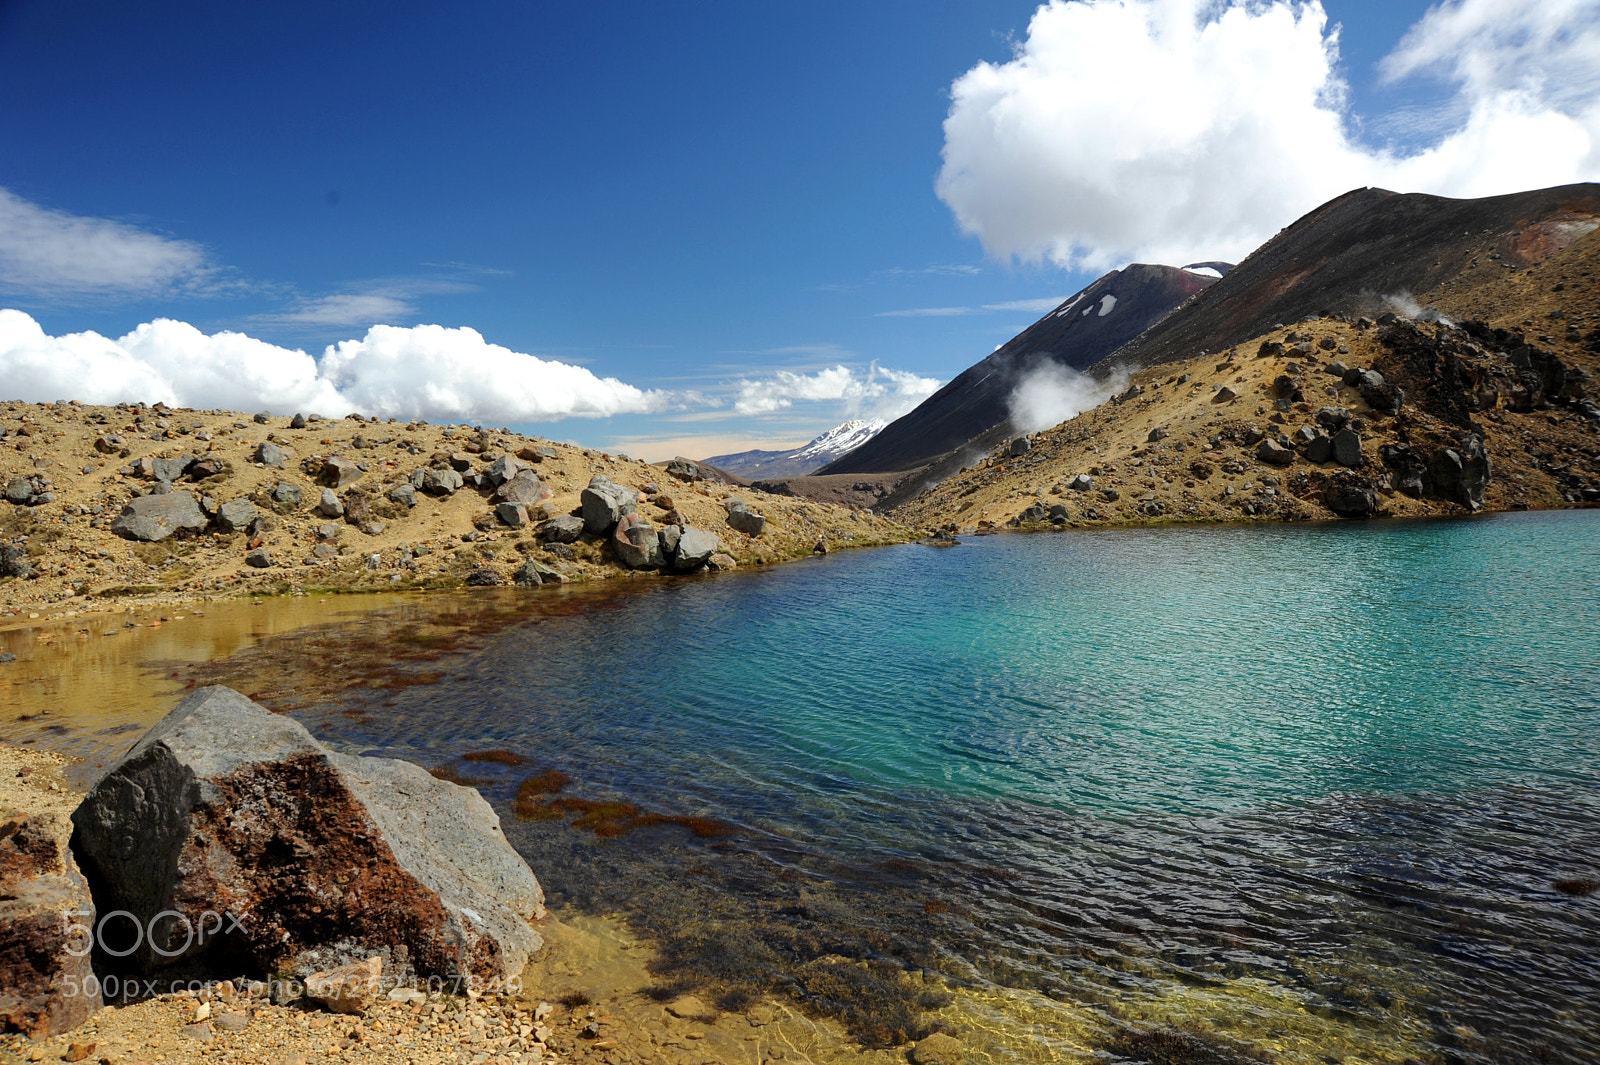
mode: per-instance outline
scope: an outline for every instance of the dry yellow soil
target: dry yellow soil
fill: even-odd
[[[1358,392],[1325,371],[1331,361],[1369,368],[1385,352],[1376,329],[1334,317],[1287,325],[1224,352],[1139,370],[1119,390],[1125,402],[1108,401],[1031,438],[1032,450],[1015,458],[1004,448],[894,511],[895,517],[913,525],[969,530],[1003,528],[1034,504],[1067,507],[1067,527],[1153,523],[1333,519],[1322,492],[1337,463],[1311,464],[1300,458],[1285,468],[1261,463],[1247,433],[1288,434],[1309,423],[1320,406],[1344,407],[1365,423],[1360,430],[1368,475],[1382,476],[1379,448],[1403,438],[1447,439],[1461,431],[1408,403],[1399,417],[1374,413]],[[1600,231],[1535,267],[1511,270],[1484,260],[1483,275],[1417,298],[1458,319],[1476,318],[1494,327],[1523,331],[1528,341],[1589,373],[1589,395],[1600,393],[1600,353],[1593,338],[1600,325]],[[1485,498],[1486,511],[1573,506],[1571,475],[1600,485],[1600,425],[1561,405],[1519,413],[1505,407],[1476,413],[1493,470]],[[1464,508],[1436,498],[1415,499],[1390,486],[1381,488],[1380,516],[1410,517],[1467,513]],[[1293,378],[1305,397],[1286,413],[1276,410],[1274,382],[1282,374]],[[1286,342],[1309,341],[1311,352],[1257,357],[1263,342]],[[1069,486],[1080,473],[1091,476],[1092,489],[1074,492]],[[1218,401],[1221,385],[1237,395]]]
[[[534,518],[576,510],[581,492],[597,472],[630,489],[658,485],[661,495],[639,503],[640,515],[658,526],[673,506],[690,525],[711,530],[738,564],[769,563],[810,555],[820,541],[832,549],[902,542],[915,534],[893,522],[857,510],[713,483],[675,481],[664,469],[617,455],[489,429],[329,419],[293,431],[288,417],[271,417],[263,424],[237,412],[10,402],[0,403],[0,489],[17,477],[47,479],[53,502],[27,507],[0,502],[0,544],[22,543],[36,576],[28,580],[0,577],[0,625],[139,604],[171,604],[241,594],[286,594],[311,589],[365,590],[457,587],[477,566],[488,565],[506,579],[525,558],[539,560],[572,581],[653,576],[619,568],[605,542],[571,544],[575,558],[565,559],[547,553],[528,526],[516,531],[495,521],[487,490],[463,489],[443,498],[418,493],[414,509],[386,499],[385,492],[438,453],[470,454],[474,470],[483,470],[495,456],[529,448],[554,451],[531,468],[553,493],[552,500],[529,509]],[[180,479],[173,488],[216,502],[249,498],[273,524],[261,537],[213,532],[143,544],[118,537],[109,527],[130,497],[154,483],[127,471],[140,458],[192,455],[219,460],[224,470],[200,483]],[[337,455],[368,467],[350,488],[369,492],[374,520],[368,530],[336,520],[337,538],[320,540],[316,531],[331,520],[313,513],[321,488],[314,476],[322,461]],[[724,502],[735,495],[768,520],[760,537],[750,538],[727,525]],[[262,442],[275,443],[290,455],[276,470],[250,461]],[[300,506],[274,505],[269,494],[280,481],[302,488]],[[244,561],[252,545],[266,549],[274,565],[251,569]],[[112,434],[123,438],[113,451],[96,450],[97,439]]]

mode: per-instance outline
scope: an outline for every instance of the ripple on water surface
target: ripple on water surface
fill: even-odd
[[[300,712],[324,737],[353,749],[396,753],[480,782],[556,899],[626,914],[663,943],[661,986],[708,986],[727,1000],[774,988],[843,1017],[864,1040],[888,1042],[947,1025],[996,1058],[1032,1059],[1109,1053],[1125,1060],[1591,1061],[1600,1058],[1599,896],[1583,893],[1599,875],[1600,516],[1586,512],[1450,522],[1132,531],[984,539],[944,552],[909,545],[712,580],[668,583],[480,631],[476,646],[447,655],[427,685],[356,691]],[[733,828],[694,834],[686,817]]]

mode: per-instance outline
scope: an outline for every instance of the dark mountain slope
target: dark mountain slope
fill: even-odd
[[[1585,183],[1482,199],[1461,200],[1421,194],[1400,194],[1373,188],[1355,190],[1322,205],[1283,230],[1183,308],[1160,321],[1095,367],[1095,374],[1105,374],[1119,366],[1149,366],[1223,350],[1284,324],[1322,313],[1358,314],[1384,310],[1384,297],[1439,290],[1457,280],[1488,272],[1507,273],[1543,261],[1593,228],[1600,215],[1600,184]]]
[[[823,475],[911,470],[924,465],[1007,421],[1010,395],[1023,375],[1049,362],[1081,371],[1110,354],[1194,295],[1219,282],[1216,278],[1167,266],[1135,264],[1103,276],[890,425],[869,442],[819,471]]]

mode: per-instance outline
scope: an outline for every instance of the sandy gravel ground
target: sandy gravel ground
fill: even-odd
[[[290,417],[158,408],[85,406],[68,400],[55,404],[0,403],[0,491],[21,478],[46,489],[25,506],[0,501],[0,543],[22,546],[35,576],[27,580],[0,576],[0,624],[140,605],[169,605],[243,594],[291,594],[309,589],[380,590],[456,587],[483,565],[507,579],[528,558],[546,564],[570,581],[660,578],[619,568],[605,543],[574,543],[569,552],[548,550],[529,526],[511,529],[496,519],[488,491],[468,487],[443,497],[419,493],[414,507],[391,500],[386,493],[417,469],[452,457],[470,473],[482,471],[500,454],[532,451],[540,460],[532,468],[554,495],[529,510],[534,521],[575,510],[591,477],[599,472],[628,488],[660,488],[638,511],[659,528],[671,514],[717,535],[725,552],[743,566],[809,556],[820,542],[830,550],[912,540],[919,534],[868,512],[704,481],[688,484],[672,479],[663,468],[621,456],[497,430],[347,419],[318,421],[292,430]],[[189,475],[172,484],[212,507],[237,499],[251,500],[270,526],[258,534],[209,531],[145,544],[115,535],[110,526],[128,500],[156,483],[137,472],[139,460],[188,455],[214,460],[220,470],[197,482]],[[316,514],[321,488],[315,477],[326,459],[338,456],[366,468],[339,496],[355,490],[370,499],[370,516],[359,523]],[[751,538],[727,525],[726,503],[734,496],[768,519],[762,534]],[[262,443],[282,449],[286,460],[276,469],[254,460]],[[274,502],[272,494],[280,483],[300,489],[300,504]],[[272,565],[259,569],[246,564],[248,553],[264,548]]]

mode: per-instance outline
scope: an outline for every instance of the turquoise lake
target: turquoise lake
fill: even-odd
[[[1148,529],[975,538],[952,549],[907,545],[704,579],[654,581],[517,619],[449,656],[439,683],[350,694],[298,712],[321,737],[352,751],[398,755],[478,781],[557,904],[621,914],[662,945],[660,983],[737,1005],[753,994],[792,995],[877,1046],[953,1025],[989,1060],[1584,1062],[1600,1061],[1600,653],[1600,512],[1558,512],[1451,521]],[[506,751],[526,761],[512,766],[462,755]]]

